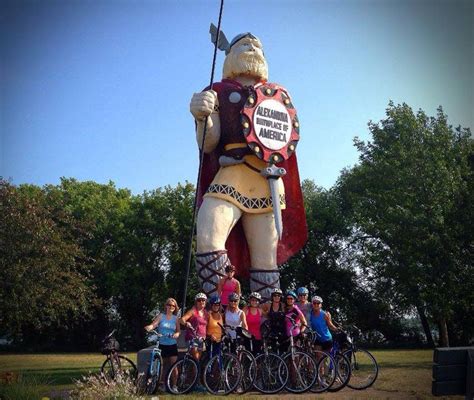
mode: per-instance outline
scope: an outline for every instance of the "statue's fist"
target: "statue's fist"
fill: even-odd
[[[218,105],[217,93],[213,90],[209,90],[199,93],[195,93],[192,97],[190,105],[190,110],[192,114],[196,120],[203,120],[213,112],[217,111]]]

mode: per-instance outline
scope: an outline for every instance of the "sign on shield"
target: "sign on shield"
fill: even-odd
[[[276,229],[280,240],[283,232],[280,200],[277,180],[286,174],[286,169],[274,165],[289,158],[293,153],[299,140],[299,124],[295,109],[289,96],[284,89],[268,85],[263,85],[254,89],[250,94],[241,112],[241,122],[245,139],[249,147],[257,157],[267,162],[268,166],[260,172],[265,177],[269,184]]]

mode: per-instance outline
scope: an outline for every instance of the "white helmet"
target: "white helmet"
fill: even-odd
[[[318,302],[322,303],[323,301],[321,297],[319,296],[313,296],[312,298],[312,302]]]
[[[207,297],[205,293],[201,292],[197,294],[196,293],[195,300],[197,300],[202,299],[207,300]]]
[[[252,292],[249,297],[249,299],[254,298],[258,300],[259,301],[261,301],[261,295],[257,292]]]

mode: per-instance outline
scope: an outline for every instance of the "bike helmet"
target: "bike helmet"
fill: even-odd
[[[221,302],[220,296],[216,295],[214,295],[210,297],[209,303],[212,305],[216,304],[220,304]]]
[[[309,293],[308,289],[305,287],[301,287],[299,288],[298,288],[297,292],[298,296],[301,295],[308,295]]]
[[[199,292],[201,293],[196,294],[195,299],[195,301],[198,300],[202,299],[207,300],[207,297],[205,293]]]
[[[249,299],[254,298],[258,300],[259,301],[261,301],[261,295],[257,292],[252,292],[249,297]]]
[[[229,272],[235,272],[235,266],[230,264],[225,267],[225,271],[226,273]]]
[[[322,303],[323,301],[321,297],[319,296],[313,296],[312,298],[312,302],[318,302]]]
[[[234,292],[234,293],[229,294],[228,299],[230,301],[237,301],[241,298],[240,297],[237,293]]]
[[[271,294],[272,296],[276,294],[283,295],[283,294],[282,290],[278,288],[274,288]]]
[[[292,290],[291,290],[286,293],[287,298],[289,296],[294,297],[292,298],[296,300],[297,296],[295,292]]]

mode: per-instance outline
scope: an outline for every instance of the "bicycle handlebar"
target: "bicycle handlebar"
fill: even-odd
[[[115,334],[116,330],[117,329],[113,329],[111,333],[107,335],[106,339],[110,339]]]

